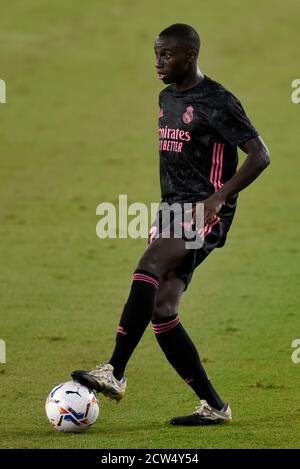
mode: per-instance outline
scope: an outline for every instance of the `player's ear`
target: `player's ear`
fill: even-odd
[[[196,61],[197,59],[198,53],[196,49],[191,49],[187,51],[187,58],[189,63],[192,63]]]

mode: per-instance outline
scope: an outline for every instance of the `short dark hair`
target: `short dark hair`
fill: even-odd
[[[199,53],[200,47],[200,38],[197,32],[192,26],[185,24],[180,23],[176,23],[168,27],[159,33],[159,37],[170,37],[176,39],[186,47],[196,49]]]

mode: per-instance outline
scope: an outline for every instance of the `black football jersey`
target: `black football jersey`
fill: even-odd
[[[162,90],[159,96],[160,113],[159,118],[159,133],[160,177],[162,201],[170,203],[177,202],[190,202],[201,201],[216,191],[235,174],[238,162],[238,156],[237,147],[249,140],[258,136],[258,132],[251,123],[238,99],[219,83],[205,76],[201,82],[192,88],[184,91],[177,91],[173,84]],[[237,194],[230,197],[223,206],[219,214],[230,225],[235,211]]]

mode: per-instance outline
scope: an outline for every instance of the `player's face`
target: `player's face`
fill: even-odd
[[[179,45],[174,39],[169,38],[157,37],[154,48],[156,57],[156,68],[159,78],[166,84],[182,82],[190,69],[190,58],[189,53],[184,47]]]

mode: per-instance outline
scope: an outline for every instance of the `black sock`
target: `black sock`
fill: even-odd
[[[221,410],[224,404],[213,387],[202,365],[196,348],[180,322],[179,315],[175,315],[166,319],[152,321],[153,325],[153,330],[157,340],[167,359],[177,372],[194,391],[200,399],[206,400],[209,405],[216,409]]]
[[[153,312],[156,291],[158,284],[158,278],[153,274],[143,270],[139,269],[134,272],[132,285],[129,297],[122,313],[119,325],[117,329],[116,344],[113,354],[109,362],[114,368],[114,376],[119,380],[122,378],[126,365],[149,323]]]

